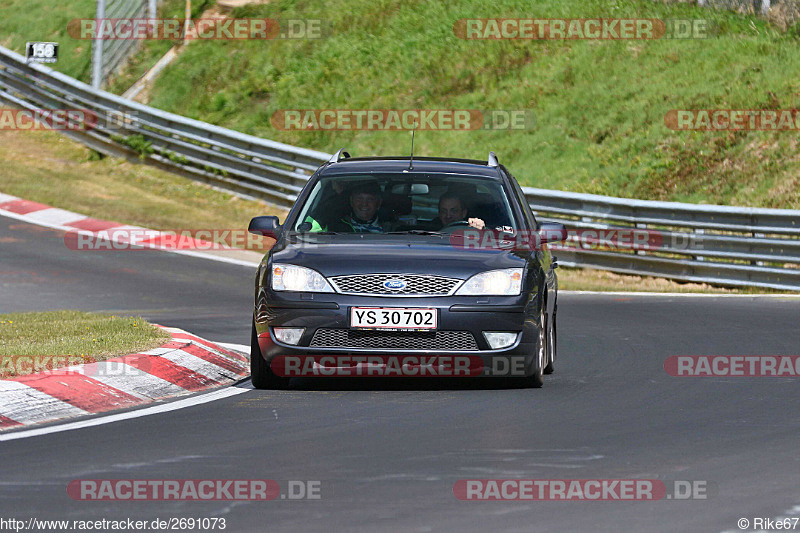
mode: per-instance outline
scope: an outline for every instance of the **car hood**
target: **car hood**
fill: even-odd
[[[449,236],[356,235],[317,236],[313,238],[290,236],[280,241],[279,246],[272,250],[273,263],[287,263],[312,268],[326,277],[353,274],[380,273],[410,273],[434,275],[463,279],[483,271],[506,268],[520,268],[525,266],[524,253],[494,249],[490,250],[467,249],[451,244]]]

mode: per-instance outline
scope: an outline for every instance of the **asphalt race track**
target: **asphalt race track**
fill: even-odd
[[[0,442],[0,510],[3,517],[83,520],[225,517],[228,531],[327,532],[428,531],[737,531],[738,518],[800,516],[800,419],[798,378],[683,378],[667,376],[662,364],[670,355],[800,355],[800,300],[787,298],[640,296],[561,294],[559,301],[559,355],[556,371],[540,390],[517,389],[489,380],[301,380],[289,391],[248,391],[235,396],[184,409],[94,427]],[[218,341],[248,344],[252,277],[250,268],[154,251],[74,252],[64,247],[62,233],[0,217],[0,312],[69,308],[132,313]],[[285,489],[289,480],[320,481],[320,500],[252,502],[74,501],[67,495],[66,484],[75,479],[274,479]],[[452,488],[459,479],[648,479],[701,481],[707,484],[707,499],[641,501],[472,502],[456,500]]]

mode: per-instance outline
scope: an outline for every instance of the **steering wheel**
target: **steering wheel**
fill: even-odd
[[[469,222],[465,220],[459,220],[461,221],[456,221],[446,225],[441,229],[445,229],[453,227],[459,227],[470,226]]]

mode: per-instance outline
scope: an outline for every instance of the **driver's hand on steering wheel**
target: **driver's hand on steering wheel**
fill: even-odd
[[[478,218],[469,218],[468,221],[469,226],[480,230],[484,229],[485,225],[484,221],[482,219]]]

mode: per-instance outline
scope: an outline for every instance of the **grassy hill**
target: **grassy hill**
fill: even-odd
[[[274,129],[269,119],[277,109],[313,109],[528,109],[537,117],[534,128],[524,131],[417,132],[417,154],[483,158],[493,149],[524,185],[640,198],[744,205],[800,208],[800,159],[797,152],[798,132],[676,132],[665,127],[664,114],[673,109],[780,109],[800,107],[800,41],[797,30],[782,31],[757,17],[703,9],[683,3],[663,3],[647,0],[501,1],[357,0],[274,0],[268,4],[237,9],[233,16],[322,20],[330,35],[323,39],[299,40],[195,42],[163,72],[150,93],[150,105],[242,131],[305,147],[329,151],[345,146],[355,155],[406,154],[411,138],[407,132],[346,131],[326,132],[293,132]],[[714,34],[708,39],[637,41],[517,41],[465,40],[455,37],[452,24],[460,18],[623,18],[706,19]]]
[[[51,0],[0,0],[0,45],[24,55],[26,41],[54,41],[60,43],[58,63],[48,66],[86,83],[91,83],[91,70],[92,40],[70,38],[67,28],[71,20],[95,18],[97,0],[69,0],[62,2],[55,2]],[[175,43],[168,41],[145,41],[134,61],[136,67],[144,60],[153,63]],[[185,0],[165,0],[159,4],[159,17],[183,19],[185,11]],[[192,5],[193,17],[197,17],[205,9],[212,4],[212,0],[193,0]]]
[[[238,9],[235,16],[320,19],[332,27],[332,35],[324,39],[194,43],[158,80],[150,96],[154,106],[284,142],[329,151],[345,146],[358,155],[407,153],[409,146],[408,132],[290,132],[274,130],[269,120],[275,110],[305,108],[413,108],[530,109],[536,114],[536,127],[529,131],[420,132],[417,138],[418,153],[483,158],[493,149],[525,185],[651,199],[800,208],[800,166],[797,153],[797,132],[678,132],[667,129],[663,118],[670,109],[714,108],[735,109],[790,108],[800,107],[800,50],[797,32],[782,32],[757,18],[677,4],[624,0],[541,1],[534,3],[519,0],[438,2],[398,0],[302,1],[277,0],[267,5]],[[716,34],[708,39],[637,41],[497,41],[458,39],[452,29],[456,19],[493,17],[707,19]]]
[[[24,55],[26,41],[52,41],[59,42],[59,60],[54,68],[68,75],[89,82],[91,75],[91,41],[67,38],[67,25],[72,19],[93,18],[96,7],[96,0],[73,0],[58,3],[57,8],[52,0],[0,0],[0,45]]]

